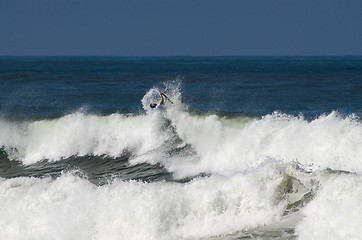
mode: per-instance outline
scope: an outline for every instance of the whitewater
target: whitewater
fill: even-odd
[[[1,152],[10,162],[19,164],[25,168],[34,168],[40,164],[57,164],[71,159],[84,159],[97,168],[103,167],[97,161],[104,158],[111,164],[122,156],[126,169],[142,165],[155,166],[168,172],[172,177],[155,180],[135,180],[116,175],[101,183],[94,183],[81,168],[65,170],[56,175],[44,174],[40,177],[28,177],[0,178],[0,239],[194,239],[231,239],[246,238],[271,239],[359,239],[362,233],[359,224],[362,220],[362,207],[359,203],[362,199],[362,127],[360,119],[355,114],[343,115],[335,111],[317,116],[313,119],[305,119],[303,115],[295,116],[277,112],[259,117],[243,115],[227,115],[195,112],[182,102],[182,95],[178,87],[170,87],[167,92],[175,104],[168,103],[165,112],[148,109],[148,102],[158,101],[159,88],[148,89],[141,101],[144,111],[131,114],[115,113],[107,115],[101,115],[79,110],[60,117],[29,120],[10,120],[4,117],[0,119],[0,140]]]

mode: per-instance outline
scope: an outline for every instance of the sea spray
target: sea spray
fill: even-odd
[[[230,127],[224,125],[217,115],[201,116],[194,116],[187,112],[175,111],[169,111],[168,116],[171,120],[177,134],[182,140],[193,146],[199,157],[180,167],[171,163],[171,170],[182,176],[191,175],[202,172],[219,173],[228,175],[233,172],[242,171],[263,163],[270,158],[286,163],[291,162],[298,162],[306,168],[314,170],[330,168],[348,171],[362,171],[359,163],[362,149],[357,146],[362,146],[362,126],[359,120],[352,116],[343,117],[334,112],[328,115],[323,115],[313,121],[307,121],[302,116],[296,117],[278,113],[267,115],[260,119],[254,119],[247,122],[240,122],[240,128]]]
[[[301,212],[305,217],[296,227],[296,232],[298,235],[300,240],[313,239],[360,239],[361,235],[361,230],[360,225],[362,221],[362,208],[361,204],[362,198],[362,179],[361,175],[348,174],[344,173],[340,173],[338,174],[329,174],[324,176],[321,180],[321,188],[318,194]]]
[[[168,137],[160,133],[160,123],[158,115],[147,115],[131,116],[118,114],[114,114],[107,116],[99,116],[77,112],[57,119],[49,120],[39,120],[31,122],[10,123],[4,120],[0,120],[0,125],[2,125],[0,137],[2,147],[6,150],[10,158],[21,161],[25,164],[31,164],[42,160],[56,161],[73,156],[98,155],[108,155],[112,157],[119,156],[124,150],[129,149],[142,152],[152,149],[160,145]]]

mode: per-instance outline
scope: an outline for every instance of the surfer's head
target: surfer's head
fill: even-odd
[[[151,103],[150,106],[152,108],[154,108],[158,105],[155,103]]]

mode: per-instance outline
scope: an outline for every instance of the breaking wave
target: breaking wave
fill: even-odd
[[[159,163],[179,177],[185,177],[205,173],[227,174],[243,171],[260,165],[271,160],[279,161],[284,163],[297,162],[306,169],[319,170],[328,168],[353,172],[362,172],[361,162],[362,150],[362,127],[359,119],[353,116],[342,117],[336,112],[321,116],[311,121],[307,121],[301,116],[297,117],[279,113],[275,113],[259,118],[255,118],[244,116],[236,116],[230,117],[211,114],[195,114],[180,105],[171,107],[165,111],[148,112],[144,114],[132,115],[116,114],[101,116],[78,112],[56,119],[47,119],[34,121],[12,122],[5,120],[0,120],[0,144],[10,159],[20,161],[24,164],[31,164],[41,161],[58,161],[73,156],[94,155],[98,156],[105,155],[112,157],[120,156],[124,151],[132,151],[131,163],[145,162],[153,164]]]

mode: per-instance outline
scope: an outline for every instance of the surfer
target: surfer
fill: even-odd
[[[152,108],[159,108],[160,106],[164,106],[165,104],[165,99],[166,99],[172,103],[173,105],[173,103],[161,90],[160,93],[161,100],[159,104],[155,103],[151,103],[150,106]]]

